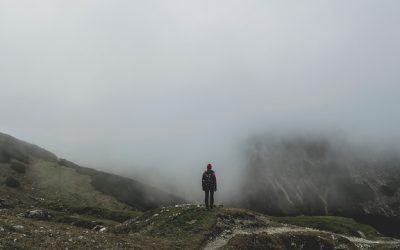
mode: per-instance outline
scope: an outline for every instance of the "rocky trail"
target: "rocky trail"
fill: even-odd
[[[264,216],[256,215],[258,216],[247,218],[238,218],[219,216],[217,222],[217,228],[223,229],[219,233],[210,238],[204,248],[205,250],[228,249],[232,248],[232,246],[228,247],[230,240],[238,236],[247,236],[251,235],[257,237],[261,235],[277,236],[282,235],[287,235],[291,236],[313,234],[319,235],[316,237],[324,236],[329,238],[338,245],[334,249],[349,249],[349,245],[344,244],[340,244],[340,239],[348,240],[355,249],[400,249],[400,240],[382,237],[381,239],[373,240],[360,237],[349,236],[311,228],[285,224],[279,224],[271,220]],[[297,249],[302,249],[302,246],[296,246],[292,241],[291,246]]]

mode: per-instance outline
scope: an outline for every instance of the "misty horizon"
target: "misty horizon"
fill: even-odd
[[[351,143],[368,147],[373,151],[398,150],[400,138],[400,117],[395,109],[399,106],[400,72],[397,67],[400,56],[400,34],[397,27],[400,19],[397,2],[355,1],[312,1],[288,5],[279,2],[251,1],[196,2],[192,1],[100,2],[41,1],[33,3],[28,1],[0,2],[0,60],[1,118],[0,131],[41,146],[57,155],[82,165],[142,180],[154,186],[175,190],[181,195],[201,200],[200,177],[208,162],[213,164],[219,181],[221,196],[228,196],[235,191],[235,184],[247,163],[242,146],[248,138],[271,134],[288,135],[317,134],[344,137]]]

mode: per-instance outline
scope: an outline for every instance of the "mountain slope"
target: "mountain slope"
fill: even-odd
[[[0,197],[8,196],[12,196],[15,202],[36,203],[46,203],[60,209],[67,207],[102,206],[107,208],[118,209],[129,207],[139,210],[144,210],[153,208],[163,205],[174,204],[184,202],[180,198],[169,194],[160,190],[150,187],[131,179],[83,167],[63,159],[58,159],[55,155],[50,152],[32,144],[17,139],[5,134],[0,134]]]
[[[400,160],[396,154],[380,154],[353,147],[345,143],[323,138],[300,137],[283,139],[273,138],[268,138],[256,140],[250,143],[248,151],[249,161],[241,195],[242,201],[238,203],[245,207],[270,214],[281,215],[335,215],[355,218],[365,223],[373,225],[386,234],[399,237],[400,215]]]
[[[9,135],[0,132],[0,163],[8,163],[12,158],[25,163],[29,163],[30,159],[39,159],[47,161],[56,161],[57,157],[52,153],[37,146],[21,140],[15,138]]]
[[[89,168],[83,167],[80,166],[64,159],[61,159],[57,162],[62,166],[74,169],[79,174],[90,176],[92,186],[97,190],[107,195],[114,197],[120,201],[138,209],[145,210],[154,208],[163,205],[182,203],[184,200],[176,196],[163,192],[162,191],[152,187],[143,185],[143,184],[129,178],[107,173]]]

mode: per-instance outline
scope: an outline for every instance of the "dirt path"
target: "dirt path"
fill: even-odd
[[[391,245],[394,247],[400,247],[400,240],[370,240],[362,238],[348,236],[320,230],[302,227],[298,227],[294,226],[285,225],[283,226],[279,226],[265,227],[254,229],[243,228],[239,228],[232,230],[228,230],[223,232],[215,238],[208,242],[204,249],[207,250],[213,250],[218,249],[226,245],[230,239],[237,235],[260,234],[260,233],[275,234],[287,233],[300,232],[317,232],[328,233],[334,235],[340,236],[346,238],[355,244],[358,248],[363,249],[369,249],[371,245]]]
[[[298,229],[287,227],[273,227],[269,228],[249,229],[236,229],[231,232],[227,233],[229,234],[223,232],[222,234],[214,239],[208,243],[204,249],[207,250],[213,250],[218,249],[222,247],[227,244],[227,242],[235,236],[238,235],[257,234],[262,233],[275,234],[289,232],[300,232],[313,231],[311,230]]]

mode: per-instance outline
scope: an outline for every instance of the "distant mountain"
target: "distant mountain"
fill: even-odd
[[[58,159],[56,155],[35,145],[20,140],[8,135],[0,133],[0,185],[0,196],[6,196],[12,194],[14,198],[20,197],[18,202],[28,202],[34,199],[42,202],[53,203],[53,206],[66,207],[97,206],[116,208],[130,207],[139,210],[145,210],[155,208],[163,205],[178,204],[185,201],[178,197],[131,179],[85,167],[80,166],[64,159]]]
[[[240,205],[249,208],[266,213],[278,215],[335,215],[351,217],[372,225],[389,234],[400,236],[399,230],[400,224],[400,157],[394,153],[378,153],[354,147],[344,142],[332,140],[328,138],[316,138],[302,137],[281,139],[271,137],[269,138],[256,138],[249,143],[248,152],[248,162],[244,178],[242,189]]]

